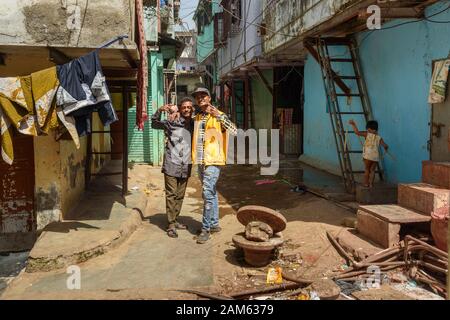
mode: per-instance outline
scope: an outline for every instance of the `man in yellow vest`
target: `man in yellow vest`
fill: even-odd
[[[226,164],[227,155],[228,139],[229,134],[236,135],[237,131],[236,126],[230,121],[226,115],[211,104],[211,97],[208,89],[203,87],[198,87],[192,94],[201,110],[195,117],[193,138],[192,145],[192,163],[198,165],[199,174],[203,188],[202,194],[204,202],[202,225],[202,229],[200,234],[197,239],[197,243],[205,243],[210,237],[210,233],[220,232],[219,219],[218,194],[216,189],[216,185],[220,175],[220,168]]]

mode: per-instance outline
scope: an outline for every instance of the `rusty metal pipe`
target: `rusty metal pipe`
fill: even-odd
[[[423,257],[423,260],[427,259],[437,263],[441,264],[445,267],[449,266],[448,265],[448,261],[445,261],[441,259],[437,258],[436,257],[425,254]]]
[[[444,269],[436,266],[430,263],[429,263],[422,261],[415,261],[415,263],[419,265],[430,269],[434,271],[440,272],[446,274],[448,273],[448,269]]]
[[[357,266],[358,263],[347,253],[332,235],[327,231],[326,234],[328,238],[337,251],[346,259],[347,263],[352,265]]]
[[[415,242],[429,249],[429,251],[435,253],[436,255],[444,257],[446,259],[448,259],[448,253],[433,246],[425,242],[415,238],[409,235],[406,235],[405,238],[405,243],[410,240]]]

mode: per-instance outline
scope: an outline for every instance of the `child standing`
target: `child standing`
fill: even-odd
[[[365,167],[364,180],[364,186],[371,188],[373,185],[375,174],[376,167],[379,160],[379,145],[382,145],[387,152],[388,146],[378,134],[378,122],[373,120],[367,122],[366,129],[368,131],[359,131],[354,120],[350,120],[349,123],[353,128],[356,135],[365,137],[365,141],[363,149],[363,159]]]

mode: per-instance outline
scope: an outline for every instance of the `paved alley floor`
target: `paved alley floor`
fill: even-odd
[[[343,260],[330,244],[326,236],[326,231],[338,232],[345,229],[340,225],[343,219],[354,214],[328,201],[310,194],[293,192],[290,183],[298,183],[280,176],[270,177],[260,176],[258,167],[245,165],[224,167],[218,185],[222,232],[214,235],[210,241],[202,245],[196,244],[195,238],[201,226],[202,203],[200,181],[194,176],[189,182],[180,220],[189,226],[189,230],[179,232],[179,239],[168,238],[165,232],[166,224],[163,178],[159,168],[142,165],[135,165],[129,188],[138,188],[146,192],[149,201],[141,226],[119,247],[79,265],[81,276],[80,289],[69,290],[66,283],[71,275],[64,269],[49,272],[31,273],[22,272],[8,287],[0,298],[5,299],[163,299],[196,298],[196,296],[175,291],[183,289],[193,289],[223,293],[228,293],[265,285],[265,276],[268,267],[253,268],[245,264],[241,251],[236,249],[231,240],[233,235],[243,231],[244,227],[236,220],[235,211],[246,204],[262,205],[280,211],[288,220],[287,228],[283,233],[285,244],[282,250],[289,253],[298,253],[301,259],[292,262],[277,260],[272,263],[287,268],[297,276],[315,279],[330,275],[342,265]],[[258,180],[271,179],[270,183],[257,185]]]

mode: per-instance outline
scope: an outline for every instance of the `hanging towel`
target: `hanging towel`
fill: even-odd
[[[8,164],[11,165],[13,162],[14,158],[12,140],[11,124],[9,120],[3,113],[0,106],[0,143],[2,159]],[[0,105],[2,98],[0,96]]]
[[[55,95],[59,85],[55,66],[32,74],[28,76],[18,77],[0,78],[0,116],[1,138],[1,152],[3,160],[7,163],[11,165],[14,160],[12,133],[13,127],[22,134],[36,136],[43,134],[48,134],[49,130],[57,128],[59,124],[57,119]],[[75,130],[72,130],[74,141],[79,149],[79,140]],[[71,125],[61,121],[70,132],[72,127],[75,128],[75,124]]]
[[[79,136],[83,136],[91,132],[91,128],[90,117],[92,112],[97,111],[104,126],[107,126],[118,120],[116,113],[112,105],[109,91],[107,87],[105,78],[102,72],[99,56],[96,50],[88,54],[63,65],[57,67],[57,72],[60,86],[57,92],[57,103],[66,117],[73,117],[76,124],[76,128]]]
[[[7,78],[0,78],[0,112],[1,152],[3,160],[10,165],[13,163],[14,157],[12,137],[12,129],[14,127],[22,133],[25,134],[37,135],[36,128],[33,122],[35,120],[33,113],[30,77],[9,77]]]
[[[445,60],[436,61],[434,68],[431,81],[428,101],[430,104],[441,103],[445,101],[448,75],[450,64],[450,59]]]
[[[35,110],[40,131],[48,135],[49,129],[54,129],[58,127],[58,123],[56,111],[56,104],[55,97],[59,84],[56,71],[56,67],[52,67],[44,70],[33,73],[31,75],[32,92],[35,103]]]

